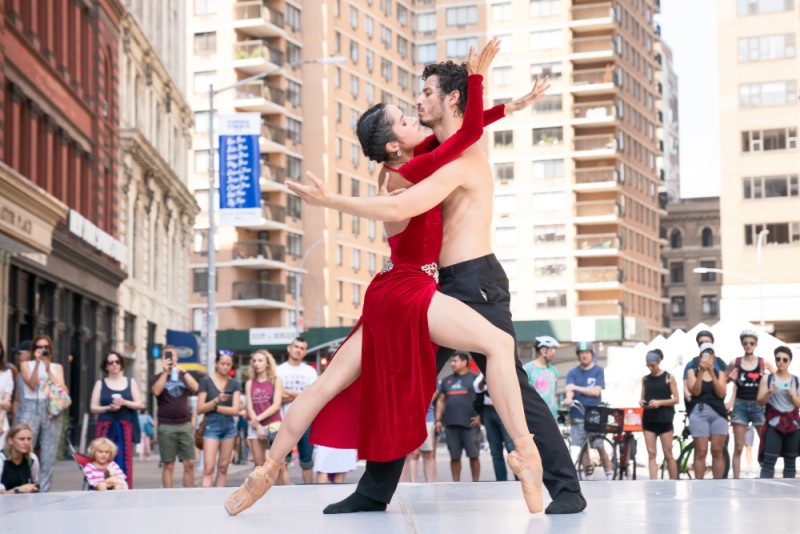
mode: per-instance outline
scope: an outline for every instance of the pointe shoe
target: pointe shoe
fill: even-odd
[[[249,508],[267,492],[276,482],[282,465],[268,456],[263,466],[256,467],[239,488],[228,497],[225,502],[225,509],[229,515],[234,516]]]
[[[533,441],[533,435],[513,439],[515,450],[508,454],[507,461],[508,466],[521,482],[524,499],[528,508],[531,513],[540,513],[543,509],[542,486],[543,469],[540,456],[537,448]]]

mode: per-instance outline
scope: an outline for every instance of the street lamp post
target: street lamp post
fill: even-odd
[[[759,233],[757,237],[757,261],[758,277],[753,277],[717,268],[708,268],[702,267],[694,268],[693,272],[698,274],[717,273],[744,280],[758,285],[758,289],[760,310],[760,329],[765,332],[764,300],[763,295],[763,276],[762,251],[764,240],[770,231],[764,227]]]
[[[252,76],[239,81],[231,85],[215,89],[213,83],[209,85],[209,133],[210,151],[208,172],[209,176],[208,205],[208,229],[207,246],[208,250],[207,263],[207,280],[206,351],[206,360],[207,368],[211,368],[216,352],[216,315],[215,292],[216,287],[215,236],[216,226],[214,214],[215,167],[214,124],[214,98],[217,94],[240,87],[275,74],[287,67],[295,68],[304,64],[332,64],[345,62],[347,58],[340,56],[333,56],[324,58],[288,63],[270,71]]]

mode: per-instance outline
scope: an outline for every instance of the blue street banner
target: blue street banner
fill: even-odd
[[[175,347],[177,354],[179,363],[185,370],[198,370],[205,371],[205,367],[200,362],[199,354],[200,338],[191,332],[167,330],[166,337],[166,344]]]
[[[261,113],[240,113],[219,116],[219,172],[220,226],[256,226],[261,220],[260,165],[259,139],[261,132]]]

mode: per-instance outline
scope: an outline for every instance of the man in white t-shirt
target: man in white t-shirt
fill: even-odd
[[[316,369],[302,362],[307,353],[308,347],[307,341],[302,337],[297,336],[287,348],[289,356],[288,361],[278,366],[275,373],[281,380],[283,384],[283,391],[281,412],[282,418],[291,407],[291,403],[318,378]],[[310,427],[303,435],[297,445],[304,483],[311,484],[313,476],[313,446],[310,442]],[[291,459],[291,453],[287,458],[288,463]],[[282,482],[288,484],[288,479]]]

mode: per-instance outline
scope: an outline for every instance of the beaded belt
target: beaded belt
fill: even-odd
[[[439,276],[438,263],[432,263],[426,264],[420,267],[423,272],[429,276],[433,277],[437,284],[439,280]],[[382,269],[379,274],[384,274],[390,271],[394,268],[393,262],[390,260],[388,260]]]

